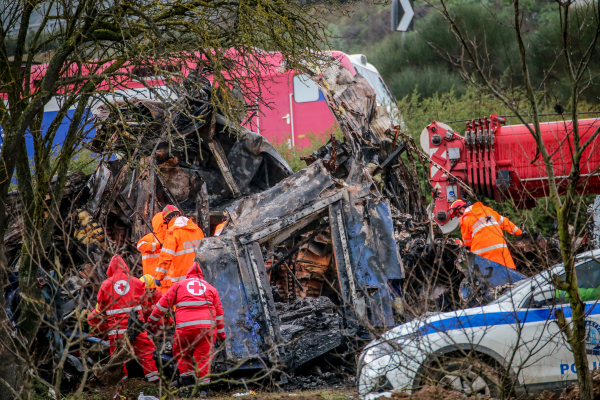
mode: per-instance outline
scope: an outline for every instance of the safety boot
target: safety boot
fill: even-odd
[[[180,377],[170,383],[170,387],[175,388],[182,388],[188,386],[194,386],[195,382],[195,378],[192,376],[183,376],[185,377]]]
[[[195,384],[195,377],[193,376],[185,376],[179,378],[179,386],[178,384],[179,389],[178,389],[177,393],[180,397],[187,398],[191,396],[194,390]]]

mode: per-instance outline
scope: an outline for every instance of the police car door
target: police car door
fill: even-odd
[[[586,260],[576,267],[576,274],[581,297],[586,306],[586,329],[587,333],[586,342],[589,366],[592,369],[600,366],[600,305],[598,302],[600,295],[600,263],[594,260]],[[553,375],[557,376],[555,380],[564,383],[568,381],[575,381],[577,378],[577,373],[571,348],[564,334],[560,334],[560,346]],[[557,297],[555,301],[557,309],[561,307],[567,320],[570,323],[572,315],[568,298],[564,292],[557,291]]]
[[[528,391],[547,388],[551,384],[560,378],[560,372],[557,368],[561,355],[561,348],[563,344],[562,334],[554,317],[554,310],[555,306],[552,300],[548,301],[534,301],[534,295],[544,288],[549,289],[551,294],[554,289],[548,280],[532,281],[530,294],[523,299],[517,300],[522,304],[515,304],[517,322],[511,326],[512,331],[505,336],[515,335],[509,340],[513,343],[519,343],[513,348],[514,354],[507,354],[506,359],[511,360],[511,368],[518,375],[520,383],[524,384]]]

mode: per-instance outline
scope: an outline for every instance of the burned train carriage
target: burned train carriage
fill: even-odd
[[[218,289],[223,305],[227,338],[226,349],[227,365],[232,366],[243,362],[246,367],[263,367],[266,361],[293,368],[340,345],[349,336],[368,336],[370,328],[394,326],[394,307],[400,295],[400,284],[403,274],[395,241],[389,206],[380,196],[371,193],[372,180],[357,162],[343,186],[337,186],[322,162],[318,161],[264,192],[247,197],[229,208],[230,221],[222,235],[203,239],[196,254],[206,264],[205,278]]]
[[[320,85],[344,135],[344,142],[334,139],[306,160],[311,165],[290,177],[288,165],[264,138],[228,121],[213,109],[206,103],[210,90],[192,91],[178,100],[179,106],[170,110],[186,109],[185,113],[174,112],[175,136],[163,129],[165,117],[162,108],[149,101],[121,105],[124,109],[119,113],[106,112],[98,117],[107,122],[94,144],[107,144],[124,153],[134,153],[139,147],[139,138],[144,137],[142,155],[159,167],[155,179],[145,179],[151,186],[141,191],[126,213],[138,211],[147,221],[156,209],[156,202],[177,201],[191,217],[194,213],[206,233],[228,213],[229,221],[221,236],[204,238],[196,252],[206,263],[205,277],[221,294],[226,324],[226,364],[231,368],[241,363],[248,367],[262,367],[267,362],[293,368],[342,344],[347,337],[368,337],[371,329],[394,326],[394,305],[399,306],[403,273],[396,242],[398,218],[393,222],[390,206],[380,192],[388,194],[396,212],[419,214],[420,205],[416,181],[399,157],[405,146],[392,137],[388,120],[376,109],[375,94],[361,75],[351,77],[339,64],[314,75]],[[133,221],[135,238],[146,231],[138,219]],[[135,115],[133,125],[121,120],[120,115]],[[340,114],[341,103],[353,111]],[[132,131],[133,135],[115,134],[124,130]],[[206,183],[206,190],[199,190],[201,181]],[[144,124],[137,124],[140,115],[144,116]],[[375,167],[378,176],[372,176]]]

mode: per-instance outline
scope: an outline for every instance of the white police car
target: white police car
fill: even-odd
[[[518,283],[515,287],[492,303],[485,306],[439,314],[415,320],[386,332],[381,339],[371,342],[361,354],[358,365],[358,390],[361,400],[371,400],[381,396],[390,397],[393,391],[400,390],[411,393],[425,384],[441,385],[468,394],[479,393],[498,398],[509,382],[514,383],[516,394],[531,394],[543,390],[561,389],[576,380],[577,373],[570,347],[556,321],[556,311],[561,309],[569,321],[572,314],[568,302],[549,282],[551,276],[564,274],[564,266],[558,265],[550,270]],[[578,255],[576,265],[578,282],[587,311],[587,347],[590,370],[600,366],[600,304],[597,305],[600,294],[600,263],[594,259],[600,258],[600,249]]]

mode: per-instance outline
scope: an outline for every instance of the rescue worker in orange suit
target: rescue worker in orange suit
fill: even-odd
[[[143,275],[150,275],[155,277],[161,251],[161,245],[164,241],[167,229],[162,213],[160,212],[155,214],[152,220],[152,225],[154,234],[150,233],[142,237],[137,244],[137,248],[142,254]]]
[[[141,277],[140,280],[145,286],[145,293],[142,297],[141,302],[143,317],[145,321],[148,321],[154,307],[159,301],[162,295],[152,276],[148,274]],[[157,323],[158,327],[154,334],[162,334],[169,327],[173,324],[172,318],[163,318]]]
[[[176,361],[180,376],[177,386],[182,387],[191,386],[195,384],[194,374],[198,384],[210,384],[210,367],[214,351],[214,344],[216,339],[225,340],[226,336],[224,328],[222,305],[217,290],[204,280],[202,270],[198,262],[194,262],[184,280],[176,281],[156,305],[150,317],[149,323],[156,323],[161,319],[166,311],[172,307],[176,307],[175,315],[176,327],[173,346],[173,354]]]
[[[227,223],[227,220],[224,221],[220,223],[215,227],[214,236],[220,236]]]
[[[163,210],[162,215],[164,220],[168,225],[164,242],[162,247],[156,272],[155,279],[160,282],[161,291],[164,295],[174,283],[185,279],[187,273],[194,260],[196,248],[204,237],[202,230],[190,219],[182,215],[179,209],[172,205],[167,205]]]
[[[451,206],[449,214],[451,218],[460,217],[460,223],[462,236],[465,246],[470,247],[471,252],[485,258],[512,269],[516,269],[515,265],[503,235],[502,230],[506,231],[514,235],[522,235],[524,232],[508,219],[480,202],[470,205],[462,200],[456,200]]]
[[[138,318],[143,321],[140,302],[145,290],[144,284],[136,278],[130,275],[130,271],[125,262],[118,254],[111,259],[107,272],[108,278],[102,283],[97,296],[97,306],[88,317],[89,324],[96,330],[107,330],[111,355],[115,350],[118,339],[123,337],[126,332],[130,313],[138,311]],[[149,338],[145,331],[137,335],[133,345],[134,351],[143,369],[145,376],[149,382],[159,382],[159,376],[153,357],[155,349],[154,343]],[[127,379],[127,370],[125,364],[123,364],[124,379]]]

